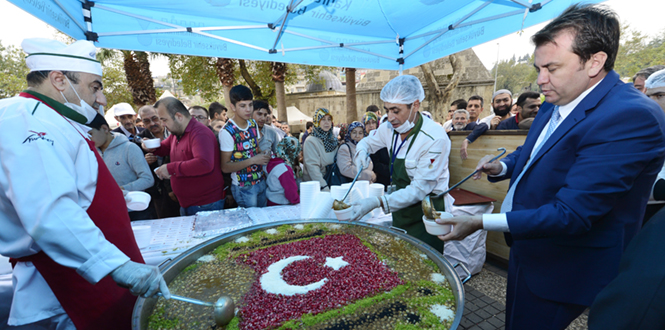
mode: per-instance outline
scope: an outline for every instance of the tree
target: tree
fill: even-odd
[[[107,100],[107,106],[106,110],[110,109],[110,106],[120,103],[127,103],[131,104],[133,101],[133,97],[127,83],[127,80],[122,61],[117,51],[106,49],[100,49],[97,54],[97,58],[101,61],[103,72],[103,78],[104,94]]]
[[[224,93],[224,99],[229,100],[230,89],[232,88],[235,82],[235,73],[234,75],[235,67],[235,63],[233,59],[223,58],[217,58],[216,64],[216,71],[219,79],[222,85]]]
[[[0,98],[8,98],[16,95],[27,88],[26,77],[29,72],[24,60],[25,54],[22,50],[12,46],[5,47],[0,43]]]
[[[347,108],[346,119],[346,123],[351,123],[364,115],[364,113],[360,113],[357,108],[356,89],[356,68],[345,68],[346,88],[346,104]]]
[[[628,24],[622,24],[621,40],[614,68],[621,77],[631,77],[640,70],[654,65],[665,64],[665,29],[661,33],[650,41],[646,35],[638,31],[631,30]]]
[[[156,94],[153,82],[148,59],[148,54],[144,52],[134,51],[127,51],[123,50],[122,52],[124,59],[124,66],[127,82],[132,94],[134,104],[138,107],[148,104],[154,104],[156,101]]]
[[[536,90],[536,84],[537,74],[533,67],[533,55],[527,54],[519,58],[519,62],[514,55],[510,60],[499,61],[498,66],[498,73],[496,86],[497,90],[502,89],[509,89],[515,96],[525,90]],[[494,77],[497,66],[496,64],[490,73]]]
[[[430,64],[427,63],[420,65],[428,91],[426,98],[429,104],[429,108],[430,112],[433,116],[435,121],[444,122],[447,115],[448,103],[449,105],[452,92],[457,86],[461,78],[463,67],[462,62],[456,55],[452,54],[448,56],[453,70],[453,74],[449,76],[449,83],[443,90],[440,88]]]
[[[271,62],[272,68],[272,77],[275,85],[276,97],[278,113],[278,117],[283,121],[288,120],[287,116],[286,103],[285,90],[284,83],[288,70],[288,66],[286,63],[276,62]]]

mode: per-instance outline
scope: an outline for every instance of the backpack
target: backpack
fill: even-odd
[[[330,186],[336,185],[340,185],[344,183],[347,183],[352,181],[342,175],[336,162],[337,158],[337,154],[339,147],[335,154],[333,163],[326,166],[326,175],[323,177],[326,182],[326,187],[332,187]]]

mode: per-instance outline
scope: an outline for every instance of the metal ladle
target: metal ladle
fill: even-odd
[[[478,172],[480,171],[475,169],[475,171],[451,187],[447,190],[435,196],[431,197],[429,195],[425,197],[421,204],[422,209],[425,216],[429,219],[436,219],[441,214],[436,211],[432,204],[431,199],[436,199],[440,198],[454,189],[466,181]],[[497,151],[501,151],[501,153],[492,159],[487,163],[491,163],[496,160],[502,156],[506,153],[506,148],[498,148]]]
[[[173,299],[198,305],[214,307],[213,317],[216,324],[221,327],[226,325],[234,318],[235,314],[235,306],[234,302],[232,298],[228,296],[222,296],[214,303],[207,302],[191,298],[175,295],[171,295],[171,299]],[[159,297],[163,294],[158,293]]]
[[[361,173],[364,167],[360,167],[348,190],[340,202],[340,200],[335,200],[333,203],[333,209],[336,210],[341,210],[346,209],[350,207],[348,204],[344,203],[344,201],[348,196],[352,189],[356,181]]]

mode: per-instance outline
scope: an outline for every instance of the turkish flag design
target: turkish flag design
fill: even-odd
[[[257,329],[274,328],[291,319],[297,319],[308,313],[316,314],[343,306],[364,298],[387,292],[404,282],[355,236],[350,234],[338,234],[274,246],[254,251],[237,257],[237,261],[250,266],[257,272],[257,278],[242,303],[238,314],[242,319],[239,325],[240,329]]]

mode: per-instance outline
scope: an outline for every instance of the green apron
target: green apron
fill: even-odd
[[[393,226],[406,230],[408,234],[426,243],[438,251],[442,253],[444,243],[436,236],[427,233],[424,224],[422,220],[423,214],[421,203],[420,201],[412,205],[397,211],[392,212]],[[407,187],[411,182],[406,170],[405,163],[406,156],[410,150],[422,126],[422,117],[420,117],[414,128],[406,138],[415,136],[409,144],[404,160],[395,158],[392,165],[393,169],[391,179],[397,190]],[[443,198],[431,200],[436,210],[441,211],[445,211],[445,204]],[[393,156],[393,146],[391,145],[390,155],[392,162]],[[393,133],[394,137],[398,133]]]

